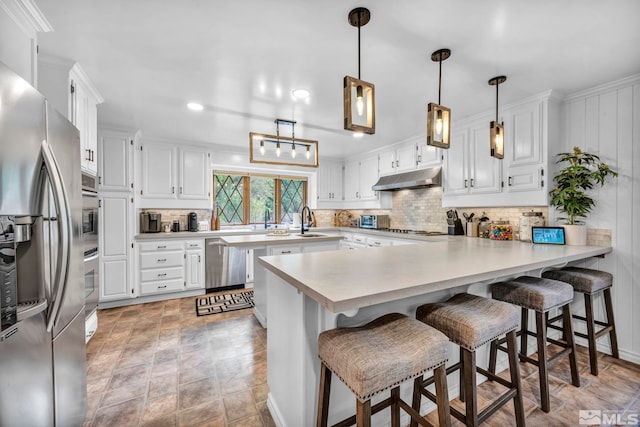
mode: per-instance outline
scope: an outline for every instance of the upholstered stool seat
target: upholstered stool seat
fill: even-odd
[[[519,427],[524,425],[524,414],[520,374],[517,358],[517,351],[515,330],[518,326],[518,310],[513,305],[469,294],[457,294],[445,302],[425,304],[417,308],[416,315],[417,319],[441,331],[453,342],[460,346],[460,361],[446,370],[448,374],[460,369],[460,399],[466,402],[464,414],[451,407],[451,414],[469,426],[475,426],[482,422],[495,412],[498,408],[513,399],[515,409],[516,423]],[[476,349],[505,335],[509,353],[511,382],[476,366]],[[477,372],[507,387],[509,390],[478,414],[476,379]],[[418,394],[414,391],[414,407],[418,407],[422,394],[433,400],[433,396],[425,388],[433,382],[428,380],[423,382]]]
[[[548,374],[548,367],[560,357],[568,354],[570,363],[572,384],[579,388],[580,383],[577,368],[576,354],[571,319],[571,310],[570,305],[573,300],[573,288],[566,283],[550,279],[524,276],[512,280],[493,284],[491,288],[494,299],[510,303],[521,307],[521,330],[516,334],[521,336],[521,347],[519,355],[520,360],[531,363],[538,366],[541,395],[541,409],[546,412],[550,412],[550,404]],[[555,308],[562,308],[563,329],[567,332],[566,340],[556,340],[547,337],[548,313]],[[491,344],[489,371],[495,372],[497,350],[508,351],[502,346],[504,339]],[[527,356],[527,336],[533,336],[537,338],[538,359]],[[528,309],[534,310],[536,315],[536,333],[528,330]],[[562,351],[550,358],[547,357],[547,342],[563,347]]]
[[[371,415],[389,406],[392,408],[392,425],[399,425],[399,410],[401,406],[416,422],[420,422],[420,415],[399,398],[399,385],[406,380],[421,378],[424,373],[433,369],[436,380],[439,405],[443,405],[441,423],[449,426],[448,415],[444,417],[445,412],[448,408],[448,396],[446,383],[445,364],[448,358],[448,339],[444,334],[416,320],[399,313],[393,313],[381,317],[361,327],[338,328],[322,332],[318,339],[318,351],[321,362],[321,375],[317,426],[327,426],[331,373],[336,374],[341,380],[356,396],[356,416],[343,421],[341,425],[362,424],[367,426]],[[371,408],[371,397],[387,389],[392,389],[390,398]]]
[[[567,283],[572,286],[574,291],[584,294],[585,310],[585,316],[573,315],[573,318],[586,322],[587,328],[587,334],[575,332],[575,335],[588,340],[590,360],[590,370],[592,375],[598,375],[598,370],[596,340],[608,332],[611,344],[612,357],[619,358],[617,339],[611,294],[611,288],[613,284],[613,276],[609,273],[597,270],[575,267],[567,267],[562,269],[543,272],[543,277]],[[595,320],[593,304],[593,297],[601,291],[604,295],[606,321]],[[601,326],[600,330],[596,332],[596,325]],[[553,329],[559,329],[554,325],[550,325]],[[559,319],[555,318],[551,322]]]

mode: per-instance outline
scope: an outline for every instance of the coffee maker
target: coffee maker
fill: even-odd
[[[192,212],[188,214],[187,230],[190,231],[194,232],[198,231],[198,218],[196,212]]]
[[[162,228],[161,225],[161,214],[153,212],[141,212],[141,233],[155,233],[160,232]]]

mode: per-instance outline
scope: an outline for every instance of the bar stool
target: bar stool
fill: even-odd
[[[586,317],[573,314],[573,318],[586,322],[587,334],[575,332],[574,335],[587,339],[589,348],[590,368],[591,374],[597,376],[598,368],[596,340],[605,334],[609,333],[613,358],[619,358],[617,339],[611,294],[611,289],[613,282],[613,276],[609,273],[591,269],[572,267],[567,267],[562,269],[543,272],[542,277],[565,282],[571,285],[574,291],[584,294],[585,311]],[[606,322],[594,320],[593,297],[603,291],[606,314]],[[550,328],[561,330],[558,326],[549,324]],[[597,332],[595,325],[604,327]],[[558,317],[550,319],[550,323],[557,321]]]
[[[339,422],[336,426],[371,426],[371,415],[391,406],[391,427],[400,427],[400,408],[410,415],[413,420],[424,425],[429,425],[416,411],[400,398],[400,383],[414,378],[414,385],[422,380],[422,374],[434,368],[439,419],[440,426],[451,426],[448,410],[448,393],[445,369],[445,364],[448,358],[448,338],[440,332],[402,314],[392,313],[383,316],[361,327],[339,328],[324,331],[318,336],[319,357],[321,361],[321,368],[317,420],[317,427],[327,427],[332,372],[336,374],[341,380],[356,396],[356,415]],[[371,406],[371,398],[381,392],[391,388],[390,397],[375,405]]]
[[[447,369],[447,375],[460,369],[460,400],[465,402],[465,414],[451,407],[450,413],[468,426],[475,426],[484,421],[503,405],[513,399],[517,426],[525,426],[524,411],[519,367],[517,357],[516,331],[518,324],[518,311],[512,305],[473,295],[463,293],[454,296],[445,302],[426,304],[418,307],[416,314],[417,319],[439,330],[448,336],[449,340],[460,346],[460,362]],[[508,350],[511,382],[476,366],[476,350],[481,346],[505,334]],[[508,388],[508,391],[495,400],[478,414],[476,372]],[[419,388],[414,388],[414,408],[419,407],[422,394],[433,401],[433,396],[425,388],[434,381],[428,380],[422,382]]]
[[[573,299],[573,288],[568,284],[551,279],[523,276],[510,281],[497,283],[492,285],[492,295],[494,299],[510,303],[522,307],[521,314],[521,330],[517,333],[521,338],[520,360],[531,363],[538,366],[541,395],[541,409],[545,412],[550,412],[550,403],[548,373],[549,366],[562,356],[568,354],[570,363],[572,383],[576,388],[580,386],[577,364],[575,344],[573,337],[571,310],[570,305]],[[552,339],[547,336],[548,312],[555,308],[562,308],[563,327],[566,332],[566,341]],[[489,371],[495,372],[497,350],[505,351],[502,340],[491,344]],[[537,337],[537,343],[538,359],[527,356],[527,336]],[[528,330],[528,309],[534,310],[536,317],[536,333]],[[549,359],[546,346],[547,342],[563,347],[562,351]]]

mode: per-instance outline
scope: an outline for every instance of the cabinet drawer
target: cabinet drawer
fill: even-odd
[[[183,291],[184,289],[184,281],[181,279],[173,280],[167,280],[152,282],[141,283],[140,288],[140,294],[145,295],[161,293]]]
[[[374,247],[391,246],[392,244],[392,240],[376,237],[368,237],[366,238],[367,242],[367,245],[370,246]]]
[[[185,242],[185,247],[187,250],[194,249],[203,249],[204,247],[204,240],[191,240]]]
[[[364,235],[360,235],[354,234],[352,238],[352,240],[353,242],[365,245],[367,244],[367,239]]]
[[[183,266],[184,256],[183,250],[179,252],[162,252],[144,253],[140,254],[140,269],[173,267],[179,267]]]
[[[279,255],[294,254],[301,253],[301,247],[298,245],[282,245],[284,246],[279,246],[270,248],[269,251],[269,255]]]
[[[183,280],[184,272],[183,274],[183,270],[180,266],[179,268],[171,268],[149,269],[141,271],[141,282],[164,280],[178,279]]]
[[[184,250],[184,243],[180,239],[175,241],[159,241],[139,243],[140,252],[161,251],[180,250]]]

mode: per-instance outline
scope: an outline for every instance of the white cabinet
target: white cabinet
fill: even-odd
[[[417,142],[417,148],[416,169],[423,169],[431,167],[439,166],[442,164],[443,150],[439,148],[427,145],[426,144],[425,137],[421,141]]]
[[[505,157],[501,161],[490,156],[489,145],[489,122],[494,118],[493,114],[485,114],[463,122],[454,123],[450,150],[445,150],[443,170],[443,206],[466,206],[470,207],[483,206],[543,206],[548,204],[548,179],[545,174],[549,167],[549,146],[558,142],[559,102],[551,92],[547,92],[508,106],[503,109],[503,118],[505,125]]]
[[[44,56],[38,60],[39,83],[38,87],[52,105],[73,123],[79,131],[81,147],[81,170],[95,175],[98,169],[97,142],[97,105],[104,101],[97,89],[79,64],[58,58]]]
[[[185,289],[204,289],[205,287],[204,242],[203,240],[185,241]]]
[[[159,241],[140,243],[138,246],[139,251],[138,264],[138,275],[140,294],[142,296],[156,294],[182,291],[186,285],[184,269],[185,259],[184,243],[180,241],[171,240],[173,241]]]
[[[99,215],[98,219],[99,227],[100,262],[99,273],[100,302],[124,299],[135,296],[130,277],[130,258],[131,250],[129,226],[133,209],[132,204],[132,197],[130,193],[115,193],[111,194],[99,194]]]
[[[378,179],[378,155],[370,155],[361,159],[349,162],[345,166],[345,200],[356,201],[377,200],[377,193],[371,189]]]
[[[343,167],[341,162],[329,161],[324,160],[320,164],[318,170],[318,187],[317,198],[319,202],[337,202],[342,201],[342,189]]]
[[[417,150],[418,148],[415,142],[408,142],[395,145],[379,153],[379,175],[381,176],[414,170],[417,168]]]
[[[117,191],[122,192],[129,191],[133,191],[133,170],[132,160],[133,156],[134,136],[128,133],[103,129],[100,129],[98,133],[98,187],[99,191]]]
[[[211,188],[210,153],[200,147],[187,147],[164,143],[140,144],[141,158],[141,188],[140,192],[141,200],[141,207],[156,207],[205,208],[210,207]],[[181,204],[157,204],[158,200],[175,201],[181,201]],[[184,202],[189,200],[198,202]]]
[[[476,121],[465,127],[461,127],[452,132],[451,144],[444,156],[444,181],[443,196],[493,193],[501,191],[501,165],[500,160],[494,158],[489,155],[489,129],[486,121]]]

